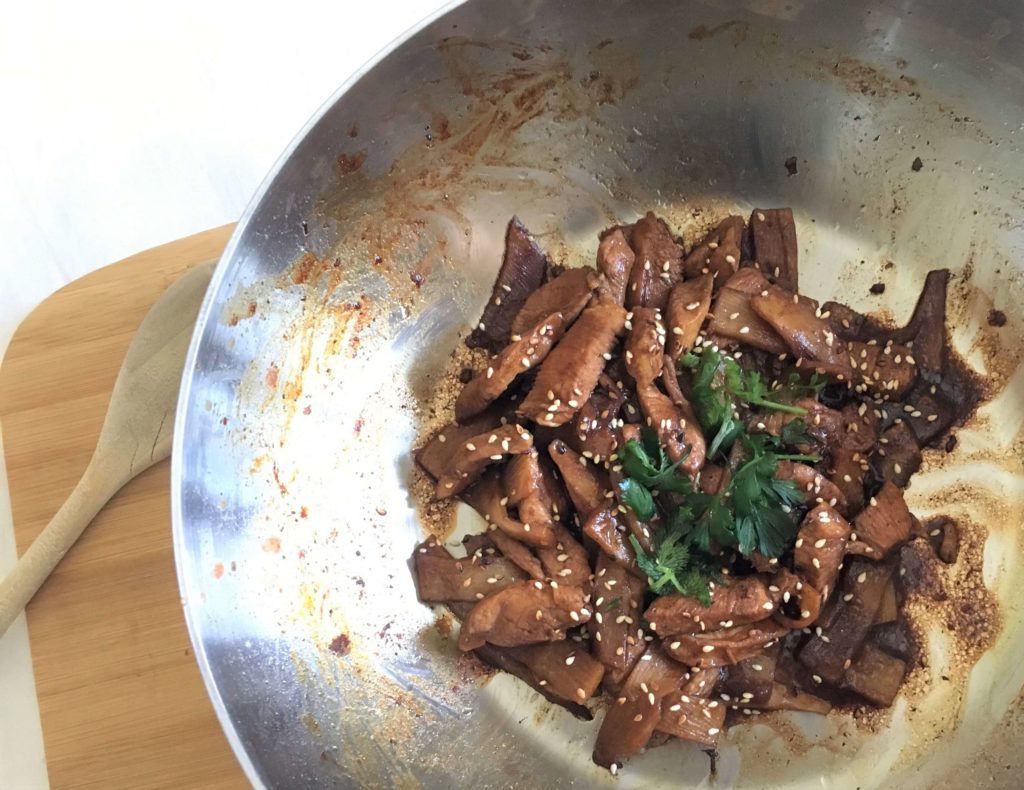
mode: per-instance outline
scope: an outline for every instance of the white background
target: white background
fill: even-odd
[[[187,0],[159,5],[143,2],[33,0],[0,4],[0,274],[0,353],[23,318],[52,291],[92,270],[146,248],[237,219],[266,172],[303,123],[350,74],[393,39],[444,4],[439,0],[394,0],[272,3]],[[23,618],[0,642],[0,789],[46,787],[46,772]],[[15,556],[6,478],[0,453],[0,574],[10,568]]]

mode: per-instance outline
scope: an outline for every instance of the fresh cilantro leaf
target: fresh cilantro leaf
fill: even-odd
[[[680,533],[667,527],[655,540],[651,555],[645,551],[635,536],[630,535],[629,539],[636,553],[637,565],[648,577],[651,591],[658,595],[673,591],[688,597],[694,597],[707,607],[711,601],[709,582],[721,580],[709,558],[691,550]]]
[[[656,512],[653,496],[646,486],[632,478],[626,477],[619,484],[619,488],[621,501],[634,512],[639,520],[647,521],[653,518]]]
[[[687,494],[693,490],[692,484],[688,478],[677,474],[676,470],[680,462],[670,463],[662,448],[658,447],[657,453],[658,457],[657,463],[642,443],[630,439],[619,452],[624,472],[630,478],[640,483],[649,490],[656,490],[660,492],[671,491],[682,494]],[[653,440],[657,448],[657,437]]]

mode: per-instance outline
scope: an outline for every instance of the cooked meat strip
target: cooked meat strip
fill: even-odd
[[[606,668],[588,652],[585,645],[571,640],[563,640],[550,643],[535,644],[506,648],[511,656],[521,662],[530,669],[539,684],[543,683],[552,693],[564,699],[582,704],[597,692]]]
[[[891,578],[887,585],[873,623],[874,626],[896,621],[899,616],[899,604],[897,599],[896,588]]]
[[[722,678],[717,685],[716,692],[727,695],[732,702],[740,702],[745,707],[765,705],[772,695],[780,646],[777,642],[771,646],[763,649],[753,655],[725,668]]]
[[[682,251],[663,220],[649,212],[633,225],[630,243],[636,255],[626,295],[626,306],[631,309],[641,305],[663,310],[670,290],[682,277]]]
[[[501,557],[487,555],[457,559],[449,555],[444,557],[426,551],[420,552],[419,548],[413,555],[416,571],[417,587],[420,599],[426,602],[476,601],[489,594],[505,588],[515,582],[525,580],[526,574],[509,560]]]
[[[705,748],[714,748],[717,744],[724,728],[727,711],[725,705],[718,701],[689,696],[680,691],[673,691],[663,698],[661,708],[661,716],[656,727],[657,731],[667,733],[682,739],[694,742]]]
[[[703,469],[706,458],[706,443],[693,407],[682,391],[674,364],[666,357],[661,378],[669,398],[678,411],[683,429],[683,444],[690,449],[691,461],[688,457],[689,467],[685,461],[682,467],[686,471]]]
[[[591,267],[583,267],[569,269],[540,287],[529,296],[512,322],[511,327],[512,336],[524,333],[552,314],[559,313],[564,317],[566,326],[571,325],[576,319],[590,300],[593,290],[599,282],[598,274]]]
[[[842,564],[851,529],[849,523],[832,507],[826,504],[821,504],[809,511],[802,522],[795,545],[793,564],[795,571],[825,598],[833,588]]]
[[[770,284],[758,270],[747,266],[738,270],[724,285],[715,297],[711,311],[711,319],[708,325],[708,335],[715,335],[778,355],[788,351],[788,347],[772,326],[761,318],[752,308],[751,299],[766,291]]]
[[[570,420],[592,393],[604,366],[603,354],[609,351],[623,328],[626,312],[616,304],[600,303],[586,309],[542,363],[534,385],[519,408],[518,413],[542,425],[559,426]]]
[[[914,356],[922,370],[932,376],[939,376],[945,367],[945,350],[947,346],[946,317],[946,305],[949,270],[943,269],[929,272],[911,318],[905,327],[897,332],[894,337],[897,342],[906,343],[912,340],[914,344]]]
[[[906,619],[901,617],[894,622],[873,626],[870,631],[868,643],[873,644],[889,654],[901,659],[909,665],[917,664],[919,651],[914,634]]]
[[[730,215],[720,221],[686,257],[683,266],[684,275],[688,279],[694,279],[706,274],[713,278],[715,283],[719,288],[737,270],[741,257],[740,244],[744,231],[744,222],[741,216]]]
[[[877,443],[880,426],[879,412],[873,405],[862,402],[851,401],[842,408],[841,419],[845,429],[845,433],[842,439],[842,446],[854,450],[864,452],[869,451]],[[831,449],[835,452],[836,448],[834,444]]]
[[[847,503],[842,491],[825,476],[812,467],[802,463],[783,460],[778,462],[775,474],[777,480],[792,480],[808,505],[823,503],[836,507],[840,512],[846,512]]]
[[[807,410],[805,415],[796,415],[778,411],[750,418],[747,430],[768,433],[775,436],[780,436],[784,427],[791,422],[798,419],[804,424],[807,432],[815,441],[815,445],[800,445],[798,449],[804,452],[828,453],[843,444],[845,437],[845,425],[842,413],[828,407],[813,398],[799,398],[792,404]]]
[[[540,483],[542,495],[550,504],[550,510],[554,521],[564,524],[570,524],[573,513],[573,507],[565,488],[559,476],[554,463],[546,453],[542,453],[539,458],[539,463],[541,472]]]
[[[945,435],[949,428],[958,420],[957,407],[931,384],[930,386],[920,379],[917,384],[906,396],[906,405],[912,405],[912,411],[903,413],[902,417],[914,433],[920,446],[928,445],[941,436]],[[933,394],[932,389],[936,389]]]
[[[664,356],[666,332],[660,311],[653,308],[637,307],[631,312],[631,317],[627,322],[629,330],[625,343],[624,354],[628,371],[638,385],[649,385],[661,375]]]
[[[536,581],[521,581],[490,595],[476,603],[463,622],[459,640],[459,648],[464,651],[475,649],[485,643],[506,647],[564,639],[565,630],[589,621],[591,615],[582,588],[563,584],[556,586]]]
[[[674,404],[670,398],[659,390],[654,383],[637,387],[637,395],[646,423],[658,435],[659,441],[665,448],[668,455],[673,462],[683,460],[679,468],[690,474],[696,474],[705,462],[705,450],[703,437],[692,414],[689,420],[684,417],[682,410]]]
[[[551,501],[548,497],[543,481],[537,450],[533,448],[530,452],[517,456],[513,456],[504,467],[502,480],[508,508],[517,508],[519,521],[532,527],[545,527],[550,529],[554,521]]]
[[[456,420],[463,422],[480,413],[503,394],[520,374],[540,364],[563,335],[567,323],[562,313],[555,312],[542,319],[526,332],[520,339],[509,344],[466,384],[460,392],[455,404]]]
[[[778,570],[772,578],[770,589],[777,607],[774,617],[776,621],[792,629],[806,628],[816,622],[821,612],[823,602],[821,593],[788,569],[783,568]]]
[[[544,280],[549,261],[517,217],[513,217],[509,224],[506,235],[504,257],[489,299],[478,324],[465,341],[470,348],[484,347],[493,353],[498,351],[507,343],[513,320],[529,296],[540,287]]]
[[[728,585],[713,585],[711,606],[706,607],[696,599],[676,594],[665,595],[654,600],[645,613],[645,617],[651,625],[651,629],[662,635],[696,633],[709,629],[722,628],[725,621],[737,626],[757,622],[771,616],[774,606],[765,579],[759,575],[731,580]]]
[[[763,620],[759,622],[693,634],[681,634],[666,638],[663,644],[668,655],[686,665],[701,668],[731,665],[756,654],[788,633],[788,627],[779,624],[772,620]]]
[[[912,387],[917,377],[916,362],[909,348],[888,342],[884,345],[851,341],[847,344],[848,362],[856,371],[856,389],[881,395],[888,399],[901,399]]]
[[[539,548],[537,554],[548,576],[560,583],[575,585],[586,588],[590,583],[591,570],[589,557],[585,549],[562,524],[554,524],[555,544],[552,548]]]
[[[543,580],[546,576],[544,569],[540,561],[526,545],[499,528],[491,530],[487,533],[497,549],[503,556],[525,572],[532,579]]]
[[[858,694],[876,706],[885,707],[892,705],[906,674],[907,666],[905,662],[884,652],[868,642],[859,656],[855,659],[847,670],[841,686]]]
[[[870,461],[878,479],[891,481],[898,486],[906,486],[912,476],[921,467],[922,455],[917,443],[916,437],[905,421],[901,419],[882,432],[878,445]]]
[[[687,280],[676,285],[670,293],[666,306],[667,348],[669,357],[675,362],[693,347],[710,309],[713,281],[711,274],[703,274],[694,279]]]
[[[620,412],[628,397],[628,393],[620,388],[603,373],[599,379],[599,387],[583,405],[572,421],[572,430],[576,448],[582,453],[586,453],[595,463],[607,458],[617,450],[619,442],[619,433],[616,424]]]
[[[890,481],[886,481],[854,521],[854,530],[858,538],[848,546],[847,551],[852,554],[863,554],[872,560],[881,560],[891,551],[911,538],[912,517],[904,499],[902,491]]]
[[[629,569],[635,568],[636,555],[628,540],[629,529],[620,518],[620,514],[611,505],[592,511],[583,524],[582,531],[584,535],[594,541],[601,551],[620,564]]]
[[[949,597],[944,583],[939,571],[939,566],[935,563],[931,548],[922,540],[914,540],[903,545],[899,550],[899,563],[898,588],[903,599],[912,594],[937,602],[945,601]]]
[[[816,306],[808,300],[802,300],[793,292],[774,285],[769,285],[763,291],[751,297],[750,305],[754,312],[770,325],[783,340],[790,351],[797,357],[840,367],[845,369],[850,368],[850,361],[846,353],[846,344],[836,338],[827,322],[816,315]],[[847,376],[846,381],[852,376],[852,371]]]
[[[463,499],[481,515],[493,530],[498,530],[515,539],[534,547],[546,547],[555,545],[555,533],[550,522],[541,522],[533,525],[519,520],[510,515],[507,509],[508,500],[505,494],[503,485],[497,471],[489,471],[473,486],[464,493]]]
[[[960,531],[956,521],[946,516],[940,516],[929,521],[923,528],[924,534],[940,559],[947,564],[954,564],[957,560],[959,554],[960,540]]]
[[[866,473],[869,467],[866,459],[863,454],[859,451],[841,447],[832,451],[829,479],[841,492],[846,502],[846,514],[851,517],[855,515],[864,507],[864,481]]]
[[[791,208],[779,208],[777,209],[755,209],[750,216],[750,225],[753,257],[763,272],[773,278],[776,283],[791,291],[798,291],[798,249],[794,219]]]
[[[594,616],[589,628],[593,637],[592,648],[595,657],[611,670],[628,671],[643,652],[646,643],[643,638],[636,638],[641,618],[643,600],[647,589],[647,581],[632,574],[602,552],[597,559],[593,594]]]
[[[661,650],[652,643],[636,663],[620,692],[620,696],[609,707],[598,734],[593,755],[594,762],[605,767],[621,763],[644,748],[661,719],[661,701],[681,686],[686,669],[665,657]]]
[[[484,644],[473,652],[485,663],[520,678],[549,701],[564,708],[580,720],[589,721],[593,720],[593,715],[586,706],[576,701],[576,688],[583,688],[586,694],[587,687],[580,684],[568,691],[571,696],[567,698],[554,693],[546,680],[542,683],[532,668],[513,656],[514,652],[523,648],[502,648],[488,644]],[[562,641],[530,646],[538,648],[521,657],[535,661],[537,666],[545,668],[560,654],[558,651],[573,643]],[[592,676],[590,661],[581,665],[583,679],[586,684]],[[565,691],[568,685],[566,676],[560,675],[558,679],[560,688]]]
[[[437,480],[436,497],[442,499],[459,493],[478,478],[489,464],[504,460],[507,456],[528,453],[533,445],[533,436],[519,424],[496,427],[493,431],[481,433],[451,448],[449,458]]]
[[[578,454],[563,441],[557,438],[549,446],[549,454],[561,474],[565,487],[581,521],[586,519],[590,514],[606,503],[605,493],[610,490],[604,470],[587,462],[586,458]]]
[[[452,448],[463,444],[473,436],[500,426],[504,416],[506,423],[512,412],[505,400],[500,400],[486,410],[461,424],[451,423],[442,428],[422,447],[416,451],[416,462],[436,480],[441,476],[452,454]]]
[[[635,258],[635,254],[629,244],[621,228],[613,228],[604,235],[599,244],[597,255],[598,270],[604,275],[604,282],[598,286],[597,297],[601,300],[610,301],[619,305],[624,305],[628,285]]]
[[[893,563],[875,563],[857,558],[847,561],[835,611],[829,623],[823,624],[821,633],[814,632],[799,653],[797,658],[806,668],[829,684],[838,685],[860,649],[874,620],[886,587],[893,573]]]

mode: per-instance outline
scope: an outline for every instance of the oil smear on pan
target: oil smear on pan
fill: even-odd
[[[417,603],[404,559],[422,531],[421,520],[442,535],[454,516],[445,506],[418,506],[422,486],[408,454],[417,439],[449,419],[451,375],[479,360],[464,352],[450,356],[484,301],[498,262],[510,206],[520,212],[553,258],[569,266],[591,261],[598,229],[654,205],[690,243],[705,225],[735,206],[730,193],[712,183],[687,185],[685,200],[653,171],[637,172],[632,164],[655,144],[641,129],[624,123],[622,107],[639,88],[636,64],[613,44],[599,43],[578,62],[543,45],[489,45],[451,37],[439,49],[464,96],[458,112],[424,103],[424,128],[403,154],[381,171],[358,129],[336,161],[337,187],[324,197],[310,223],[314,230],[336,228],[338,243],[304,253],[276,279],[238,291],[221,321],[242,334],[266,312],[289,317],[272,359],[259,354],[242,382],[230,425],[242,425],[235,438],[252,449],[252,481],[268,491],[263,540],[279,539],[279,551],[262,551],[247,569],[276,591],[267,608],[285,632],[304,634],[290,659],[309,696],[306,725],[330,769],[363,785],[417,786],[424,727],[469,714],[474,700],[495,706],[506,692],[536,710],[547,710],[533,692],[480,689],[479,668],[457,654],[447,621]],[[802,755],[802,778],[840,772],[866,785],[939,749],[970,755],[993,726],[991,711],[1014,710],[1023,678],[989,668],[1017,666],[1007,657],[1024,650],[1024,624],[1012,597],[1021,580],[1019,533],[1024,498],[1020,326],[989,327],[990,295],[1002,291],[1002,304],[1020,303],[1024,284],[961,258],[931,261],[902,258],[883,298],[869,296],[870,286],[886,273],[884,252],[849,229],[817,227],[813,213],[798,213],[804,261],[840,260],[828,277],[814,277],[817,297],[852,294],[851,306],[903,318],[928,265],[948,265],[958,272],[950,319],[956,347],[991,384],[991,399],[958,435],[954,451],[931,450],[909,493],[918,516],[944,512],[965,524],[964,562],[938,572],[946,600],[915,606],[927,647],[900,704],[885,717],[830,717],[818,731],[794,715],[732,731],[720,775],[755,784],[792,775],[792,756]],[[547,754],[558,748],[560,731],[591,738],[594,731],[550,710],[539,726],[533,717],[506,720],[516,738]],[[631,769],[667,777],[687,757],[685,745],[675,743],[639,759]],[[970,647],[950,638],[948,625],[962,616],[984,625]],[[862,96],[865,74],[848,63],[833,78]],[[578,166],[581,140],[612,152],[591,167]],[[465,758],[439,742],[426,772]],[[579,776],[604,781],[589,768],[589,747],[577,744],[582,758],[569,760]],[[985,612],[992,594],[1007,618],[1001,633]],[[984,557],[984,593],[965,561]],[[962,651],[989,648],[973,672]],[[906,88],[902,81],[884,82],[887,102]],[[911,207],[886,223],[896,228],[915,217]],[[872,761],[853,761],[866,739],[872,746]],[[343,726],[357,716],[361,727]]]

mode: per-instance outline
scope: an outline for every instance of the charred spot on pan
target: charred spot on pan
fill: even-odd
[[[796,156],[790,156],[785,160],[784,164],[788,176],[795,176],[798,172],[798,161]]]
[[[1005,326],[1007,319],[1006,315],[1002,310],[993,309],[988,312],[987,321],[988,325],[994,327],[1000,327]]]
[[[884,293],[886,289],[886,287],[884,283],[879,282],[872,285],[869,290],[872,294],[876,295],[880,295]]]
[[[919,172],[923,167],[923,163],[920,157],[915,157],[911,165],[911,169],[915,172]]]
[[[333,639],[328,646],[330,651],[340,656],[345,656],[349,654],[351,650],[351,641],[348,635],[342,632]]]

